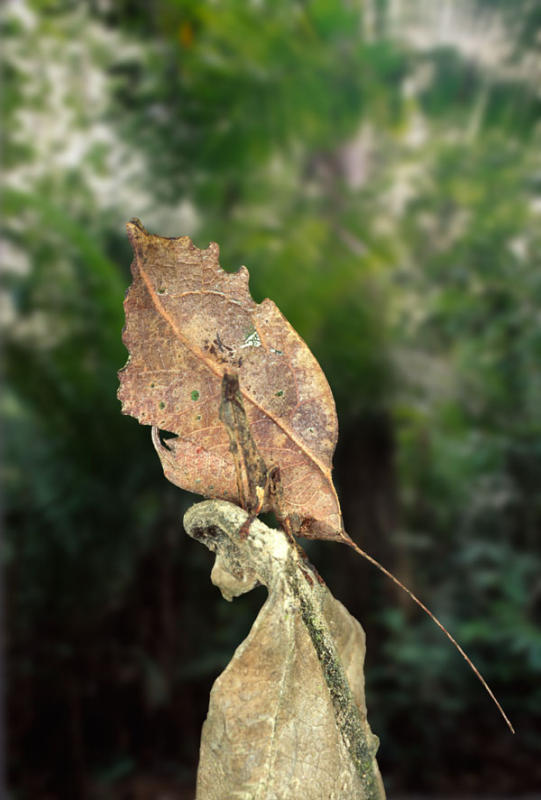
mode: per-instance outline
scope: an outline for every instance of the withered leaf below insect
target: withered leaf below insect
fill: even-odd
[[[246,523],[247,513],[231,503],[208,501],[191,506],[184,518],[185,531],[214,552],[216,556],[211,579],[229,601],[262,584],[268,588],[268,596],[246,639],[240,645],[211,691],[209,708],[202,733],[196,795],[199,800],[229,800],[248,796],[264,800],[280,798],[319,800],[386,800],[375,756],[377,744],[366,719],[363,665],[366,644],[361,626],[318,580],[311,567],[304,562],[303,572],[313,577],[309,582],[298,574],[300,553],[280,530],[270,529],[258,520],[251,525],[248,537],[238,535]]]
[[[223,373],[237,373],[248,423],[257,448],[268,468],[279,467],[282,487],[282,513],[289,518],[293,528],[312,538],[345,540],[339,504],[331,477],[332,459],[337,437],[337,421],[333,397],[323,372],[308,347],[269,298],[257,305],[249,293],[247,268],[242,267],[235,273],[227,273],[219,266],[219,245],[211,243],[206,250],[199,250],[188,237],[166,238],[149,234],[137,219],[126,226],[134,252],[132,267],[133,281],[125,300],[126,324],[123,337],[130,358],[119,374],[122,411],[153,427],[153,440],[167,478],[179,487],[209,497],[240,501],[228,434],[219,414]],[[165,444],[160,441],[157,428],[177,435]],[[269,496],[265,497],[262,510],[269,510]]]

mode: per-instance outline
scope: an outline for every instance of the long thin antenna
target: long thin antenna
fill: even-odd
[[[390,579],[398,586],[429,616],[448,638],[469,665],[495,704],[508,727],[513,735],[516,731],[493,692],[475,665],[459,644],[430,610],[423,604],[421,600],[388,570],[375,559],[359,547],[348,535],[344,533],[346,543],[360,555],[367,560]]]

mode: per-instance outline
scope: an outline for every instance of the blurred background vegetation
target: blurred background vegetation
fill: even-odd
[[[519,730],[513,739],[475,678],[437,629],[371,567],[336,544],[313,544],[309,553],[335,593],[362,622],[368,635],[367,692],[370,724],[381,739],[379,759],[390,797],[400,793],[530,793],[541,786],[541,550],[541,371],[541,2],[537,0],[226,0],[8,0],[2,9],[4,158],[2,295],[5,533],[2,554],[6,582],[9,778],[13,798],[133,798],[192,797],[200,730],[211,684],[247,631],[265,596],[261,590],[227,605],[209,582],[210,554],[183,534],[180,515],[193,500],[164,480],[146,428],[120,414],[116,373],[127,358],[120,337],[131,256],[123,225],[133,215],[161,235],[189,234],[200,248],[218,240],[225,268],[248,264],[254,298],[271,297],[312,348],[327,374],[336,398],[341,434],[334,467],[348,532],[424,599],[476,661]]]

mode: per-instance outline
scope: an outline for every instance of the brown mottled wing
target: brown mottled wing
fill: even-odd
[[[201,251],[186,237],[169,239],[148,234],[139,221],[128,223],[128,234],[134,250],[133,281],[125,301],[126,323],[123,339],[130,355],[127,365],[121,370],[119,395],[123,411],[141,422],[177,434],[164,445],[155,431],[153,439],[167,478],[182,488],[210,497],[240,502],[235,471],[227,430],[220,420],[221,381],[225,372],[237,373],[248,425],[262,459],[270,467],[280,467],[283,509],[294,529],[312,538],[344,539],[340,508],[331,477],[332,458],[337,436],[337,419],[332,394],[323,373],[307,346],[270,299],[256,305],[249,293],[247,269],[242,266],[237,273],[226,273],[219,265],[216,243]]]

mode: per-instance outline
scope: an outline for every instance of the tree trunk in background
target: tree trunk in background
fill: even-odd
[[[400,524],[400,513],[395,460],[396,443],[391,418],[386,412],[361,415],[341,432],[335,458],[335,471],[346,531],[364,549],[396,575],[399,579],[411,588],[413,583],[407,550],[399,538],[392,539]],[[354,614],[358,614],[358,609],[366,610],[369,603],[373,606],[374,587],[381,584],[391,603],[397,603],[406,610],[410,608],[410,604],[404,592],[367,566],[360,581],[361,567],[357,558],[347,558],[344,563],[346,592],[340,595]]]

